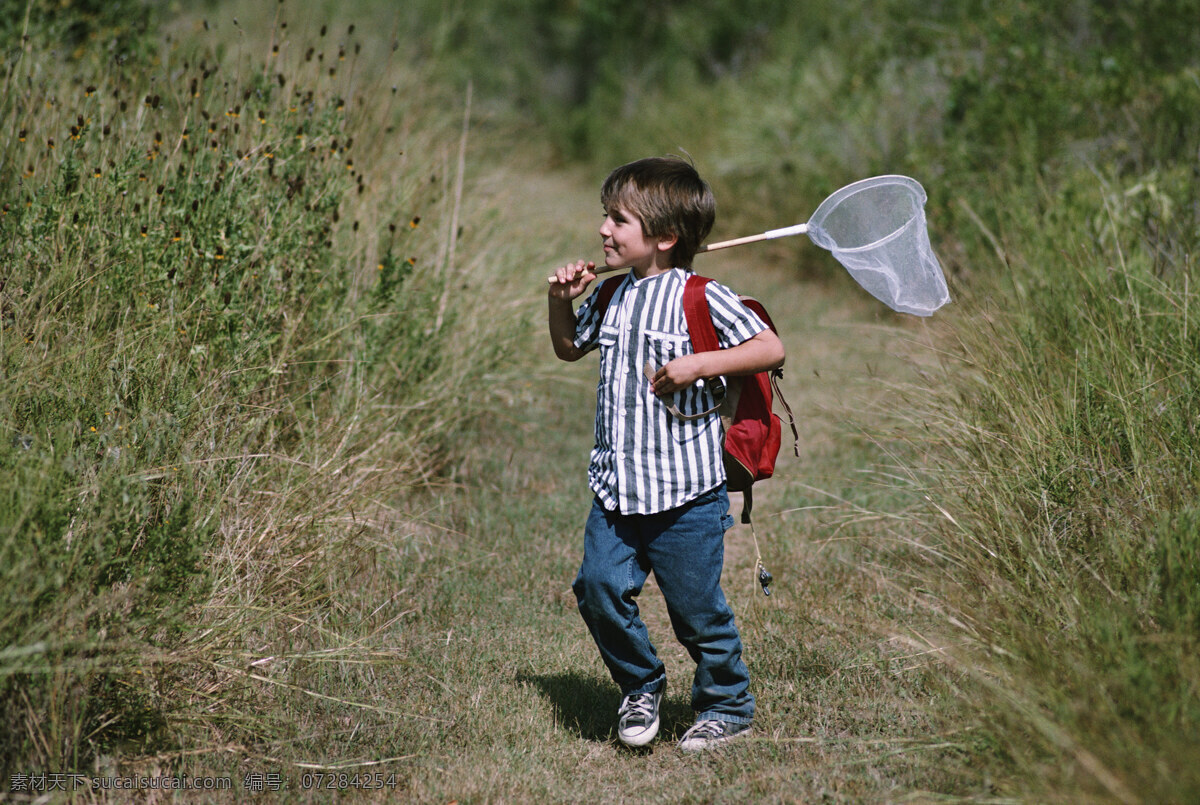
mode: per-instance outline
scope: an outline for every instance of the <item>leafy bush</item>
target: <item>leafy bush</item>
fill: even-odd
[[[39,51],[61,48],[69,59],[78,60],[91,53],[104,52],[121,61],[146,56],[149,43],[147,35],[153,28],[158,9],[156,4],[143,0],[3,0],[0,4],[0,47],[9,56],[28,45]]]
[[[215,18],[197,43],[155,42],[164,63],[147,71],[106,46],[103,36],[82,35],[79,53],[53,54],[27,43],[9,54],[0,163],[18,167],[0,187],[0,528],[5,581],[0,596],[0,713],[12,727],[0,741],[0,772],[89,768],[103,754],[170,747],[181,722],[191,706],[191,691],[221,657],[274,633],[275,623],[319,610],[332,574],[328,553],[362,554],[363,526],[339,522],[346,511],[370,512],[437,468],[458,419],[441,414],[441,402],[454,397],[462,417],[474,412],[476,378],[501,344],[502,321],[468,326],[444,303],[450,283],[465,283],[466,273],[448,261],[458,234],[445,225],[455,204],[436,145],[453,130],[443,97],[400,57],[363,50],[349,25],[344,36],[288,31],[278,19],[236,56],[225,52]],[[31,17],[30,44],[58,34],[71,16],[99,32],[109,18],[78,4]],[[236,685],[227,678],[206,691]],[[420,116],[417,130],[402,115]]]

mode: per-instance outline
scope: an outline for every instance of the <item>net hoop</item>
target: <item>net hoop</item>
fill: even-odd
[[[924,211],[927,195],[920,183],[910,177],[899,175],[883,175],[860,180],[836,190],[822,202],[809,220],[807,234],[814,244],[829,251],[864,289],[896,311],[927,317],[950,300],[943,273],[929,240]]]

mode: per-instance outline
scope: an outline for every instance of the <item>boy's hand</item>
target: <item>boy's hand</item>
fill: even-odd
[[[651,380],[654,392],[658,396],[673,394],[692,385],[698,380],[705,376],[702,371],[703,358],[698,354],[690,354],[673,359],[655,372]]]
[[[548,278],[549,285],[548,294],[552,298],[571,300],[580,296],[597,276],[594,272],[595,262],[579,260],[572,264],[568,264],[557,269],[554,276]]]
[[[571,300],[583,294],[590,283],[596,279],[594,262],[579,260],[572,264],[568,264],[557,269],[554,275],[548,278],[549,326],[552,343],[556,356],[563,360],[570,361],[577,361],[586,353],[574,345],[576,320]]]
[[[783,365],[785,355],[782,343],[772,330],[766,329],[744,342],[731,348],[684,355],[674,359],[653,373],[651,380],[655,394],[660,396],[677,392],[689,386],[700,379],[721,376],[742,376],[775,369]]]

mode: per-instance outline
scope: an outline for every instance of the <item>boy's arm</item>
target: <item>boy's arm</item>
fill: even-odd
[[[594,262],[580,260],[575,263],[560,267],[556,272],[556,281],[550,284],[548,291],[549,314],[548,320],[551,339],[556,356],[565,361],[577,361],[586,353],[573,344],[576,333],[576,317],[572,301],[583,293],[596,276],[592,270],[595,266]]]
[[[785,356],[783,344],[775,333],[768,328],[734,347],[686,355],[675,359],[658,369],[653,380],[654,392],[658,395],[672,394],[690,386],[700,379],[721,376],[749,375],[778,368],[783,365]]]

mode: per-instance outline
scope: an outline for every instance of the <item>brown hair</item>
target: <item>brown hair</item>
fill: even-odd
[[[652,237],[674,236],[678,239],[671,255],[671,261],[676,267],[690,268],[694,255],[710,232],[715,219],[715,202],[711,189],[690,163],[680,158],[671,156],[646,158],[618,167],[609,174],[601,189],[601,201],[606,211],[618,206],[640,218],[645,235]]]

